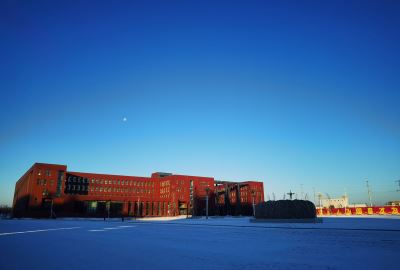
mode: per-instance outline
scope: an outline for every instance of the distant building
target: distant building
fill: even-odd
[[[349,197],[346,195],[344,195],[339,198],[327,198],[321,199],[321,202],[322,208],[344,208],[363,207],[367,207],[367,204],[364,203],[352,204],[349,203]]]
[[[321,206],[324,208],[343,208],[348,207],[349,203],[348,198],[349,197],[345,195],[339,198],[335,198],[331,199],[332,198],[327,198],[321,199]]]
[[[209,215],[252,215],[252,203],[258,203],[264,201],[263,183],[258,181],[233,182],[227,181],[218,181],[211,177],[176,175],[169,173],[154,173],[149,177],[142,177],[76,172],[67,171],[67,166],[51,164],[36,163],[16,182],[13,204],[13,215],[17,217],[30,216],[38,217],[42,216],[47,217],[51,214],[59,216],[96,216],[100,217],[117,216],[164,216],[187,215],[205,215],[207,198]]]
[[[396,200],[394,201],[390,201],[386,204],[389,206],[400,206],[400,200]]]
[[[350,204],[346,207],[354,208],[363,207],[367,207],[367,204],[365,203],[360,203],[356,204]]]

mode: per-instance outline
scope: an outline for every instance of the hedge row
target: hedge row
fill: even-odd
[[[276,201],[270,201],[259,203],[256,207],[256,218],[284,219],[299,218],[316,218],[316,210],[315,206],[312,202],[304,200],[280,200]]]

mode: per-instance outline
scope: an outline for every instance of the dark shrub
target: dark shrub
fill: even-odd
[[[312,202],[304,200],[280,200],[276,201],[270,201],[259,203],[256,207],[256,218],[284,219],[301,218],[316,218],[316,210],[315,206]]]

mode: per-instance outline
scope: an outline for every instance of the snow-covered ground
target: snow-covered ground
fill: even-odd
[[[322,223],[311,224],[307,223],[251,223],[248,218],[232,218],[187,219],[182,218],[162,219],[120,220],[116,219],[108,221],[94,220],[0,220],[0,268],[5,270],[10,269],[177,269],[398,269],[400,252],[400,217],[351,218],[347,217],[324,218]]]

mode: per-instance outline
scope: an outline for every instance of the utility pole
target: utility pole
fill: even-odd
[[[314,205],[316,205],[316,197],[315,188],[313,188],[314,201]]]
[[[303,184],[300,184],[301,190],[300,199],[303,200],[304,198],[303,188]]]
[[[372,203],[371,192],[369,184],[369,182],[370,181],[366,180],[366,183],[368,194],[370,207],[372,207]]]
[[[398,183],[398,189],[395,191],[400,192],[400,180],[398,180],[394,181]]]
[[[322,195],[319,191],[318,195],[319,201],[319,207],[322,207]]]

